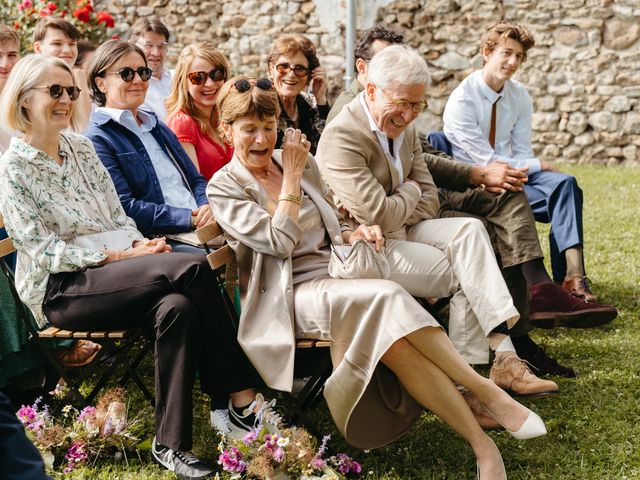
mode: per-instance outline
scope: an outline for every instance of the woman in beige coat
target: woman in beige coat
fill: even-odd
[[[338,221],[338,212],[327,201],[327,192],[309,150],[309,143],[299,130],[287,130],[282,151],[274,151],[279,110],[278,97],[269,80],[232,79],[223,86],[217,99],[223,133],[236,149],[232,161],[215,174],[206,190],[215,216],[237,256],[242,310],[238,335],[241,346],[270,388],[291,391],[296,337],[308,336],[330,340],[334,371],[325,386],[324,394],[337,427],[349,442],[361,448],[374,448],[390,442],[407,429],[425,407],[438,415],[469,442],[476,456],[482,480],[507,478],[498,449],[479,425],[454,384],[465,385],[516,438],[531,438],[547,433],[540,417],[515,401],[492,382],[478,375],[458,354],[437,322],[397,283],[386,280],[346,280],[329,278],[330,243],[350,243],[363,238],[380,248],[385,241],[378,226],[359,226],[354,230]]]

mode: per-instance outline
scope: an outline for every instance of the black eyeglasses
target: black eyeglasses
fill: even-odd
[[[226,81],[227,77],[227,73],[225,67],[218,68],[213,69],[208,72],[202,71],[197,71],[188,73],[187,76],[189,80],[192,84],[197,86],[205,84],[208,76],[213,81]]]
[[[81,89],[76,86],[62,86],[58,84],[54,84],[49,86],[33,87],[39,89],[47,89],[49,94],[52,99],[56,99],[61,98],[65,89],[71,101],[75,101],[80,95]]]
[[[275,66],[277,71],[281,74],[284,75],[288,74],[292,69],[296,76],[301,78],[307,76],[309,73],[309,68],[303,65],[293,65],[286,63],[280,63]]]
[[[142,81],[148,81],[152,75],[152,70],[147,67],[139,67],[136,69],[129,67],[124,67],[119,70],[114,72],[104,72],[101,76],[110,75],[120,75],[121,79],[126,82],[130,82],[134,80],[136,72]]]
[[[248,91],[254,86],[262,90],[269,90],[273,88],[273,84],[270,79],[265,78],[261,78],[254,81],[250,81],[246,79],[242,79],[238,80],[234,83],[234,87],[241,93],[244,93]]]

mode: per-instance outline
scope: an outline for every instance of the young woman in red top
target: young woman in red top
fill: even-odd
[[[231,159],[234,149],[224,142],[217,133],[218,123],[218,115],[216,107],[216,101],[219,89],[226,80],[229,73],[229,63],[225,56],[208,41],[189,45],[181,52],[173,77],[171,92],[167,100],[168,119],[167,124],[175,134],[199,171],[207,180]]]

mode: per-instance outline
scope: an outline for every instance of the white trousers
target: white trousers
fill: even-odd
[[[414,296],[424,298],[453,296],[450,303],[449,336],[456,349],[469,363],[476,364],[488,363],[489,351],[487,336],[496,327],[505,321],[510,328],[520,317],[515,307],[498,265],[486,230],[479,220],[472,218],[445,218],[426,220],[406,229],[407,240],[386,240],[385,252],[391,267],[391,279],[397,282]]]

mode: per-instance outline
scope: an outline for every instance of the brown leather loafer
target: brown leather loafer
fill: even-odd
[[[562,284],[562,288],[563,288],[573,295],[581,298],[588,302],[597,302],[597,298],[594,296],[589,287],[587,277],[580,275],[576,275],[566,278]]]
[[[552,283],[539,283],[531,286],[531,296],[529,317],[532,325],[539,328],[565,327],[570,328],[590,328],[608,323],[617,317],[617,310],[614,306],[588,302],[581,298],[571,294],[563,288]]]
[[[514,353],[505,353],[497,356],[490,371],[490,379],[497,385],[512,395],[517,396],[546,396],[558,393],[559,389],[557,384],[550,380],[542,379],[533,374],[526,363]]]

